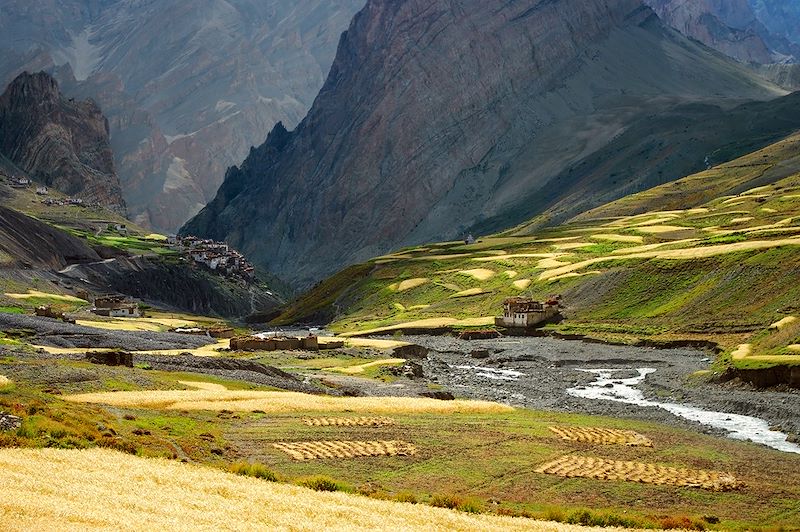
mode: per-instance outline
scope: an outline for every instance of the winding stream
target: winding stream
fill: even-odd
[[[596,375],[596,380],[586,386],[580,386],[567,389],[567,393],[572,396],[594,400],[606,400],[646,407],[659,407],[677,416],[709,426],[727,431],[730,438],[755,442],[781,451],[800,454],[800,445],[788,442],[786,434],[770,429],[767,422],[758,418],[735,414],[705,410],[690,406],[667,402],[659,402],[645,399],[643,393],[635,387],[645,380],[646,376],[657,370],[653,368],[637,368],[637,376],[626,378],[614,378],[614,373],[632,370],[621,368],[617,369],[577,369],[580,371]]]

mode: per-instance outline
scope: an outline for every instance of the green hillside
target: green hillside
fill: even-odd
[[[547,328],[564,333],[581,334],[610,341],[711,340],[730,352],[736,349],[736,364],[743,366],[800,362],[800,321],[792,321],[800,292],[796,274],[800,265],[800,178],[798,156],[799,134],[745,157],[667,185],[633,195],[583,215],[559,227],[529,232],[525,225],[504,233],[481,238],[476,243],[446,242],[404,249],[347,269],[326,280],[284,311],[275,323],[286,323],[333,316],[331,328],[341,333],[386,332],[443,327],[486,326],[499,311],[502,299],[516,294],[542,298],[551,294],[562,294],[567,320]],[[770,326],[782,320],[780,328]]]

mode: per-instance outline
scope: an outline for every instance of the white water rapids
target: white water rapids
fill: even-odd
[[[770,429],[768,423],[761,419],[742,415],[704,410],[699,408],[674,403],[653,401],[645,399],[643,393],[634,387],[645,380],[647,375],[656,371],[652,368],[637,368],[638,376],[627,378],[614,378],[613,374],[625,369],[579,369],[578,371],[595,374],[597,379],[585,387],[574,387],[567,390],[568,395],[595,400],[610,400],[645,407],[654,406],[665,410],[677,416],[709,426],[727,431],[730,438],[741,440],[749,440],[781,451],[800,454],[800,445],[788,442],[786,434]]]
[[[517,381],[520,376],[524,376],[524,373],[510,369],[498,369],[478,366],[466,365],[460,365],[456,366],[450,366],[458,369],[467,370],[471,370],[475,371],[476,376],[497,380]]]

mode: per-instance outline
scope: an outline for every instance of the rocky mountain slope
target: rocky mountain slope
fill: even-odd
[[[772,53],[758,29],[765,30],[759,23],[747,0],[646,0],[663,21],[687,35],[740,61],[765,64],[774,62]]]
[[[182,231],[228,240],[255,261],[298,286],[308,285],[340,267],[403,245],[457,237],[491,219],[502,217],[507,227],[536,214],[523,204],[530,197],[560,191],[559,176],[611,142],[636,121],[646,121],[686,102],[701,102],[726,107],[744,99],[770,99],[782,93],[741,66],[665,27],[653,12],[635,0],[583,1],[463,2],[458,9],[445,0],[431,2],[371,0],[355,18],[341,42],[330,75],[305,120],[291,133],[278,124],[263,145],[252,151],[240,168],[230,168],[216,198]],[[685,175],[688,168],[665,166],[659,174],[642,171],[645,187]],[[625,183],[608,180],[591,192],[619,198]],[[692,171],[702,169],[703,159],[690,161]],[[632,160],[633,169],[646,160]]]
[[[745,156],[673,182],[622,198],[555,227],[528,231],[529,225],[479,239],[474,244],[452,241],[402,249],[347,268],[319,284],[287,308],[276,323],[332,322],[331,328],[346,333],[416,331],[454,327],[485,327],[493,325],[505,298],[522,295],[543,299],[552,294],[562,294],[566,320],[548,328],[554,334],[585,335],[616,342],[661,344],[677,340],[718,345],[731,352],[740,344],[752,344],[752,349],[732,355],[734,365],[744,368],[771,365],[800,365],[800,322],[797,318],[797,269],[800,265],[800,132]]]
[[[77,101],[63,97],[55,80],[47,73],[30,74],[26,72],[18,76],[0,96],[0,154],[38,181],[72,196],[98,202],[119,212],[125,212],[125,207],[109,141],[108,123],[97,104],[90,100]]]
[[[774,35],[784,38],[793,43],[800,45],[800,3],[794,0],[750,0],[750,3],[757,17],[769,30]]]
[[[113,149],[130,215],[141,225],[165,232],[174,231],[213,197],[228,166],[242,161],[251,145],[259,145],[277,120],[293,126],[303,117],[320,87],[330,66],[340,34],[365,0],[339,0],[330,3],[313,0],[219,0],[154,2],[150,0],[34,0],[6,0],[0,18],[0,83],[7,83],[23,69],[52,71],[67,95],[97,100],[109,120]]]

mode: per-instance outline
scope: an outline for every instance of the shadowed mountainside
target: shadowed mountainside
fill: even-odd
[[[711,103],[711,113],[745,99],[770,99],[782,93],[745,68],[665,27],[653,13],[636,0],[584,1],[463,2],[457,10],[445,0],[432,2],[371,0],[343,36],[329,77],[306,118],[292,133],[279,124],[239,167],[230,168],[215,199],[181,231],[227,240],[254,261],[297,286],[306,286],[340,267],[406,244],[458,237],[488,220],[502,217],[507,228],[535,214],[523,205],[528,198],[563,188],[558,176],[608,145],[630,127],[689,102]],[[681,164],[655,175],[642,168],[644,187],[683,176],[693,169]],[[624,185],[606,180],[591,191],[610,200],[624,194]]]

